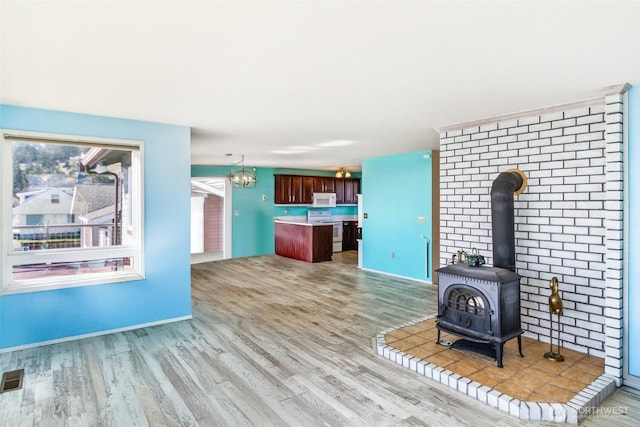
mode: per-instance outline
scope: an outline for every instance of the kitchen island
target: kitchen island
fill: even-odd
[[[308,262],[313,262],[332,261],[333,224],[321,223],[310,223],[298,221],[291,221],[275,219],[275,253],[278,255]]]

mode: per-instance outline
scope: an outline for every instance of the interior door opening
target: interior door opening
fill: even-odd
[[[230,216],[231,203],[230,190],[227,180],[223,177],[193,177],[191,181],[191,263],[214,261],[231,257],[231,235]]]

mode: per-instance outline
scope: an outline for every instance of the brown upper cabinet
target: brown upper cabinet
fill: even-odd
[[[313,193],[336,193],[336,204],[357,204],[357,199],[356,195],[360,192],[360,179],[354,178],[342,178],[310,176],[288,175],[283,175],[277,174],[275,177],[275,185],[274,204],[313,204]]]
[[[350,178],[335,178],[336,198],[336,204],[357,204],[357,196],[360,192],[360,179]]]
[[[311,204],[313,200],[313,177],[289,175],[275,175],[275,204]]]
[[[335,178],[331,177],[313,177],[313,191],[319,193],[335,193]]]

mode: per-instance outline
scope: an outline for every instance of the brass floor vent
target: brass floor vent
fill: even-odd
[[[2,377],[2,381],[0,389],[0,393],[15,390],[22,388],[23,379],[24,373],[24,369],[20,369],[13,371],[5,372]]]

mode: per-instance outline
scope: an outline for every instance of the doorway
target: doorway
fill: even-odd
[[[230,189],[226,179],[222,177],[198,177],[191,179],[191,260],[192,264],[223,259],[231,257],[231,226],[230,222],[231,202]]]

